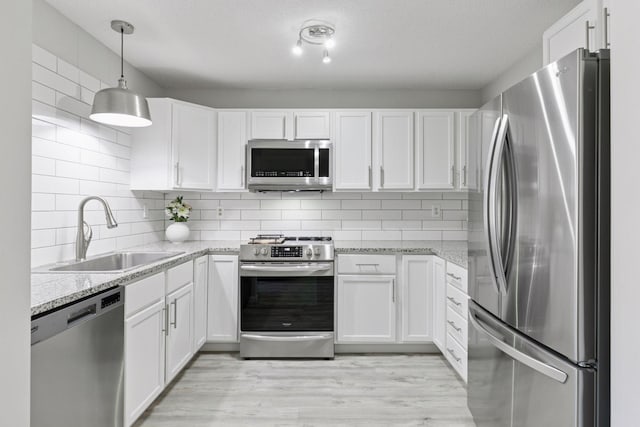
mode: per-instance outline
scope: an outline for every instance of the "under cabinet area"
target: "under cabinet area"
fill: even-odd
[[[134,142],[131,147],[131,190],[156,190],[160,191],[179,190],[194,190],[213,191],[215,187],[216,149],[216,111],[210,108],[167,98],[148,98],[149,108],[154,119],[152,126],[135,129],[132,136]]]

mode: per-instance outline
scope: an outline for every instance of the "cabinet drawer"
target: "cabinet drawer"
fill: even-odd
[[[446,317],[446,326],[448,334],[455,338],[463,349],[465,350],[467,349],[468,325],[466,319],[465,319],[448,307]]]
[[[340,255],[338,258],[338,274],[396,274],[396,259],[395,255]]]
[[[452,366],[458,373],[465,382],[467,381],[467,353],[453,337],[447,333],[446,342],[445,356]]]
[[[193,261],[187,262],[167,270],[167,294],[172,292],[180,288],[189,283],[193,282]]]
[[[159,273],[152,276],[148,277],[136,282],[125,286],[125,318],[126,318],[164,298],[165,292],[165,280],[164,273]]]
[[[452,309],[464,318],[467,319],[468,305],[468,296],[451,284],[447,284],[446,291],[446,296],[447,306]]]
[[[461,267],[451,263],[447,261],[446,272],[446,278],[447,282],[452,284],[460,289],[465,293],[468,293],[467,276],[467,270]]]

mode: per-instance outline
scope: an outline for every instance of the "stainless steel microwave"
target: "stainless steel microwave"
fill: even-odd
[[[333,181],[333,151],[332,143],[328,140],[298,140],[292,141],[270,140],[250,140],[247,146],[247,183],[249,191],[318,191],[331,190]]]

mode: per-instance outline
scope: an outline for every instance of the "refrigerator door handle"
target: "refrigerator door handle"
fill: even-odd
[[[497,202],[498,180],[501,164],[505,151],[505,147],[509,120],[508,115],[504,114],[501,119],[497,134],[491,159],[490,178],[490,185],[487,189],[488,207],[487,206],[488,219],[491,231],[489,236],[490,242],[491,256],[493,260],[495,277],[500,289],[506,294],[507,290],[505,270],[501,250],[501,245],[497,230],[498,230],[497,217]]]
[[[513,359],[546,376],[560,383],[565,383],[568,377],[566,373],[556,368],[538,360],[514,348],[489,332],[489,330],[484,326],[482,321],[478,319],[472,307],[469,305],[469,320],[479,333],[485,337],[492,345]]]
[[[501,126],[502,117],[499,117],[495,123],[491,141],[492,145],[489,151],[490,155],[487,170],[485,174],[483,209],[484,228],[485,234],[485,240],[488,246],[489,268],[494,279],[499,295],[506,294],[506,290],[501,282],[497,280],[497,267],[493,245],[492,230],[493,221],[491,219],[492,214],[490,206],[491,202],[491,187],[494,185],[492,181],[494,175],[493,170],[493,159],[495,155],[497,146],[497,140]]]

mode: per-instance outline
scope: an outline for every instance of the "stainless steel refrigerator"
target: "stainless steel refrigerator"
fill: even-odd
[[[469,196],[469,280],[468,405],[478,427],[536,427],[607,426],[609,420],[609,51],[593,53],[580,49],[545,67],[504,92],[471,117],[476,157],[473,166],[482,183]]]

